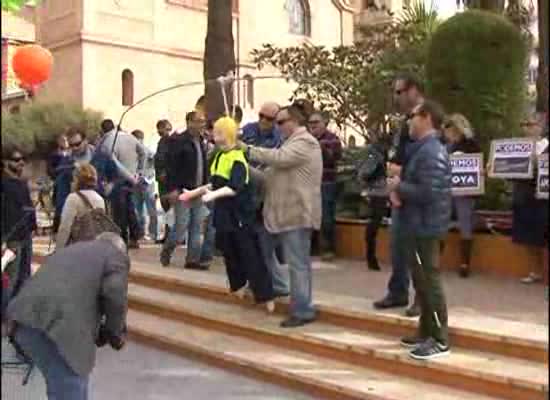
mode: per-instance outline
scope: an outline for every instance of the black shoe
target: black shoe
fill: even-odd
[[[434,338],[429,338],[422,344],[418,346],[409,353],[410,357],[417,360],[428,360],[448,355],[450,354],[450,348],[448,345],[437,342]]]
[[[136,240],[130,240],[128,244],[128,248],[131,249],[139,249],[140,247],[139,242]]]
[[[419,306],[418,303],[414,302],[405,312],[405,314],[407,317],[411,317],[411,318],[420,316],[421,311]]]
[[[278,298],[287,297],[291,294],[288,292],[274,292],[274,298]]]
[[[468,265],[461,265],[459,269],[459,276],[463,278],[467,278],[470,274],[470,269]]]
[[[168,250],[164,248],[161,250],[160,259],[160,264],[161,262],[162,266],[167,267],[170,265],[171,257],[171,252]]]
[[[377,260],[375,259],[376,260],[367,261],[367,266],[369,270],[380,271],[381,269],[379,265]]]
[[[292,316],[287,319],[281,322],[280,326],[284,328],[291,328],[303,326],[310,323],[314,322],[316,319],[316,317],[305,319],[300,318]]]
[[[209,269],[209,265],[202,264],[193,262],[187,262],[184,266],[185,269],[198,270],[204,271]]]
[[[381,300],[377,301],[373,303],[374,308],[379,309],[384,309],[400,307],[406,307],[408,304],[408,299],[404,298],[405,299],[394,299],[393,297],[387,296]]]
[[[426,342],[427,338],[418,336],[414,335],[416,336],[408,336],[404,337],[400,340],[400,344],[404,347],[413,349]]]

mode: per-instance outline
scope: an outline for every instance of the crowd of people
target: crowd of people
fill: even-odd
[[[103,327],[100,343],[122,348],[125,322],[128,264],[127,249],[139,248],[139,242],[146,238],[160,245],[159,260],[163,267],[170,267],[177,247],[186,243],[185,269],[208,270],[217,252],[223,257],[231,293],[242,298],[247,291],[271,314],[275,298],[290,296],[289,316],[280,323],[283,328],[300,327],[318,318],[312,295],[312,244],[314,233],[324,260],[334,258],[338,165],[343,151],[340,139],[328,129],[329,116],[303,99],[286,106],[267,101],[259,110],[258,121],[241,126],[242,112],[238,106],[217,121],[208,121],[199,109],[186,114],[186,128],[174,130],[169,120],[159,120],[156,125],[159,140],[155,150],[147,147],[143,130],[126,131],[104,119],[98,140],[92,145],[80,129],[72,128],[60,138],[47,166],[54,185],[56,251],[28,286],[21,285],[30,275],[32,235],[36,222],[29,190],[21,176],[25,157],[16,147],[3,150],[3,208],[2,239],[18,256],[20,268],[11,298],[20,293],[9,305],[8,314],[20,327],[14,337],[45,374],[51,394],[64,385],[71,385],[75,393],[85,387],[93,361],[94,337],[87,337],[83,347],[73,339],[95,331],[90,324]],[[469,122],[462,114],[445,115],[440,105],[424,96],[422,86],[413,76],[403,75],[394,80],[393,95],[404,122],[392,136],[376,135],[368,145],[367,155],[357,167],[357,184],[365,188],[369,209],[365,236],[367,244],[366,264],[370,270],[381,270],[376,254],[376,236],[384,217],[391,213],[391,250],[392,272],[385,297],[373,304],[378,309],[409,306],[405,314],[420,317],[418,334],[401,340],[413,358],[426,360],[450,353],[446,302],[438,263],[453,213],[456,217],[461,237],[461,277],[470,275],[476,197],[452,197],[450,154],[481,152]],[[544,249],[547,244],[547,202],[535,198],[533,180],[514,182],[514,219],[513,240],[531,247],[540,257],[540,265],[523,282],[530,283],[542,279]],[[89,242],[76,242],[73,236],[75,223],[92,209],[111,216],[121,235],[106,233]],[[543,122],[539,119],[527,119],[524,124],[528,134],[538,141],[537,154],[548,152],[548,139],[543,137]],[[86,316],[73,315],[63,298],[76,291],[89,305]],[[69,268],[74,259],[90,264],[85,276]],[[105,299],[98,310],[91,302],[94,295]],[[52,365],[64,364],[63,372],[51,373]],[[409,303],[410,281],[415,291],[414,302]],[[45,288],[59,292],[54,296],[44,296]],[[71,287],[53,285],[58,279]],[[288,277],[283,271],[282,264],[288,265]],[[107,316],[101,325],[97,318]]]

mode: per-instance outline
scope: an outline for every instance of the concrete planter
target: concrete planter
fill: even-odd
[[[537,262],[536,258],[523,246],[512,243],[511,238],[503,235],[486,233],[479,233],[474,235],[474,241],[472,259],[472,272],[480,272],[515,278],[526,276],[531,270],[530,266]],[[355,259],[365,259],[366,252],[365,235],[365,220],[342,218],[337,218],[336,235],[336,252],[339,257]],[[441,262],[443,269],[457,269],[460,264],[460,251],[459,247],[460,235],[451,231],[447,236],[445,250]],[[377,252],[379,259],[382,263],[390,264],[389,228],[383,227],[379,232],[377,246]]]

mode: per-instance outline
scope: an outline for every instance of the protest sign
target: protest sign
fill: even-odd
[[[483,195],[485,190],[483,168],[483,154],[479,153],[473,154],[453,154],[450,156],[450,160],[452,172],[452,190],[453,196],[462,196]]]
[[[533,156],[536,144],[534,140],[527,138],[515,138],[513,139],[505,139],[495,140],[491,142],[490,165],[489,176],[493,178],[516,179],[529,179],[533,178],[534,173]]]
[[[536,196],[537,198],[542,199],[548,200],[549,198],[548,174],[549,170],[549,163],[548,165],[549,160],[548,153],[539,156],[538,159],[537,187]]]

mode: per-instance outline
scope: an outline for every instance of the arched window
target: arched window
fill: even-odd
[[[311,35],[310,26],[310,12],[309,5],[307,0],[287,0],[285,6],[289,19],[289,29],[290,33],[295,34],[307,36]]]
[[[245,96],[244,103],[245,108],[253,109],[254,107],[254,80],[252,76],[248,74],[247,74],[243,76],[244,81],[243,82],[243,91]]]
[[[134,78],[133,73],[130,69],[125,69],[122,73],[122,106],[131,106],[134,101]]]

